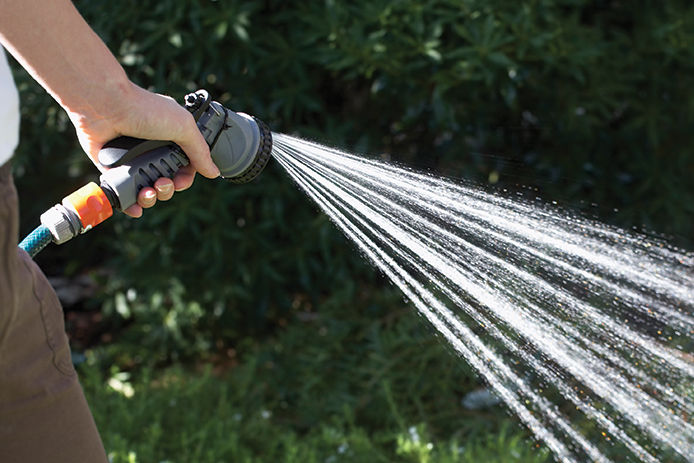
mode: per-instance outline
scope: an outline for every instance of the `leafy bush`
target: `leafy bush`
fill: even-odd
[[[694,7],[686,2],[623,2],[604,0],[539,0],[519,2],[475,0],[320,2],[231,0],[227,1],[133,0],[106,3],[81,1],[75,3],[139,84],[180,97],[186,92],[204,86],[226,106],[258,115],[278,131],[295,132],[341,147],[374,153],[421,168],[510,188],[526,185],[546,199],[561,200],[576,207],[598,203],[597,213],[621,226],[644,226],[673,235],[680,242],[691,246],[694,193],[691,148],[694,144],[692,82],[694,70]],[[239,187],[200,179],[192,189],[136,221],[122,217],[61,248],[44,251],[39,262],[51,273],[93,272],[103,283],[103,299],[112,324],[126,326],[120,336],[158,359],[185,358],[239,342],[246,336],[263,336],[295,317],[299,307],[332,305],[368,317],[389,312],[387,304],[369,312],[359,294],[384,284],[274,164],[255,184]],[[22,142],[16,163],[23,208],[23,231],[28,232],[44,209],[97,173],[79,151],[67,119],[26,74],[18,72],[23,114]],[[142,362],[142,355],[125,354],[125,364]]]

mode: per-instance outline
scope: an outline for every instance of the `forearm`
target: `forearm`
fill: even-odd
[[[0,0],[0,41],[67,112],[76,129],[77,136],[84,150],[99,168],[103,168],[97,161],[98,153],[105,143],[120,135],[157,140],[171,140],[180,146],[190,159],[190,166],[180,169],[174,180],[160,179],[155,183],[155,188],[142,188],[139,197],[139,205],[128,212],[136,216],[141,214],[140,206],[151,207],[157,199],[164,200],[170,198],[174,188],[180,190],[188,188],[192,183],[196,170],[210,179],[219,176],[219,170],[210,158],[209,147],[198,129],[192,114],[171,98],[145,91],[130,82],[121,66],[103,42],[92,30],[69,0]]]
[[[7,49],[56,100],[70,115],[74,121],[84,118],[114,117],[119,108],[113,106],[114,101],[124,101],[131,90],[131,86],[123,69],[101,39],[95,34],[69,0],[0,0],[0,40]]]

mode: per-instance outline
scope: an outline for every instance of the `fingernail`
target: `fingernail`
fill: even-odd
[[[149,190],[145,192],[144,196],[146,200],[152,200],[156,198],[156,193],[153,191]]]
[[[169,183],[163,185],[157,186],[157,190],[162,193],[167,194],[171,192],[173,188],[173,184]]]

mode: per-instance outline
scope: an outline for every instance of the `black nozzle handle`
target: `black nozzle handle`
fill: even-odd
[[[141,189],[153,185],[156,180],[162,177],[173,178],[180,168],[189,164],[189,159],[178,145],[171,142],[139,155],[128,162],[110,169],[101,175],[100,180],[101,186],[115,210],[124,210],[136,203],[138,194]]]

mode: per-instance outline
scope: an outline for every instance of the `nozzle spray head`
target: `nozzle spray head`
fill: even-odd
[[[186,97],[186,104],[193,113],[198,121],[198,126],[210,146],[212,159],[220,171],[222,177],[234,183],[245,183],[251,181],[264,169],[271,155],[272,143],[271,131],[261,120],[244,113],[231,111],[215,101],[210,101],[206,91],[199,91]]]
[[[233,183],[245,183],[249,182],[259,175],[265,167],[270,159],[272,147],[272,139],[271,132],[265,123],[258,119],[243,113],[235,113],[227,110],[229,117],[227,121],[228,128],[222,132],[211,150],[211,157],[220,170],[222,177]]]

